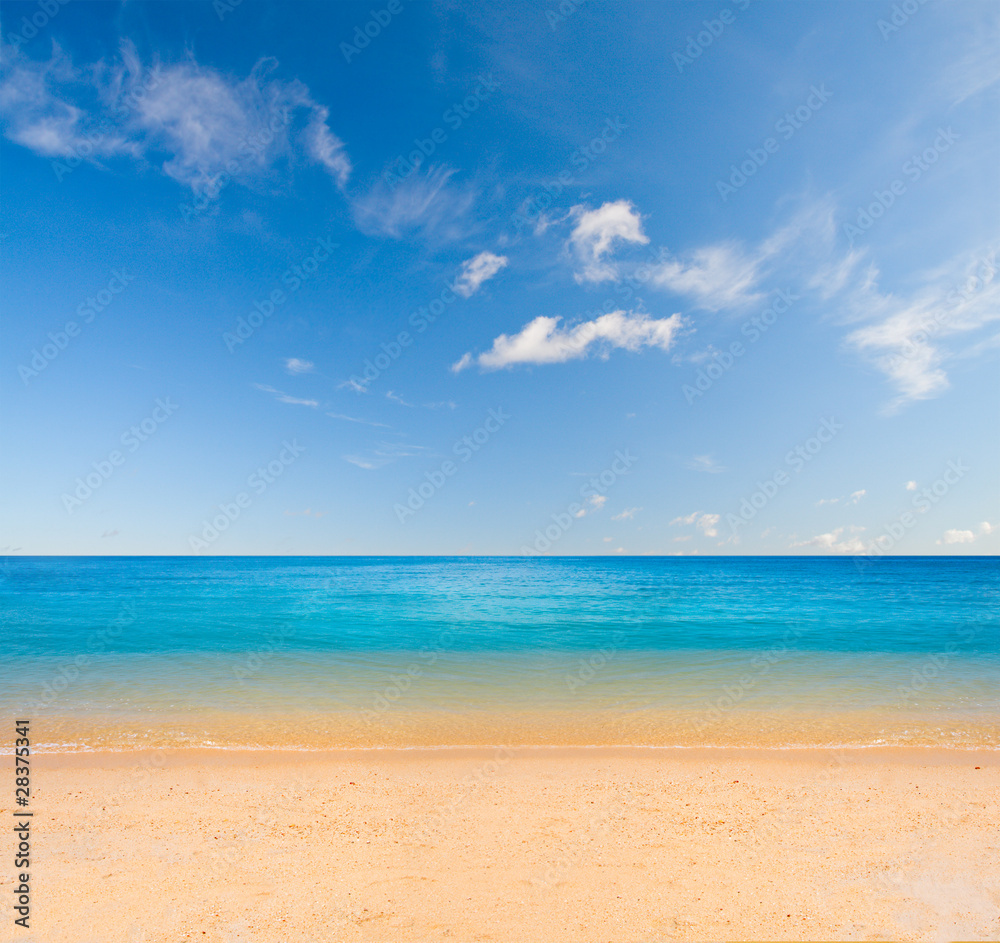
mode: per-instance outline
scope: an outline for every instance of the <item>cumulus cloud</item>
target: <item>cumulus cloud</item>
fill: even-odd
[[[905,487],[906,491],[915,491],[917,488],[917,481],[911,480],[906,482]]]
[[[292,374],[299,374],[312,372],[314,368],[314,363],[297,358],[287,358],[285,361],[285,367],[288,372]]]
[[[540,316],[525,325],[517,335],[502,334],[494,340],[491,350],[477,356],[467,352],[451,369],[456,372],[475,364],[486,370],[494,370],[518,364],[550,364],[585,358],[595,348],[605,360],[612,348],[620,348],[635,352],[646,346],[669,350],[683,322],[679,314],[663,319],[653,319],[645,314],[620,310],[565,328],[559,327],[560,318]]]
[[[245,79],[238,80],[188,58],[174,64],[142,63],[132,44],[124,43],[118,60],[76,67],[57,45],[48,61],[33,61],[17,50],[3,47],[4,66],[0,78],[0,116],[7,138],[48,158],[99,160],[125,157],[159,164],[163,172],[198,195],[213,196],[221,186],[222,175],[245,183],[273,168],[279,160],[312,162],[325,168],[341,188],[345,185],[352,168],[343,143],[328,127],[329,110],[313,100],[305,84],[270,77],[279,64],[273,58],[261,58]]]
[[[975,534],[970,530],[949,529],[944,533],[943,537],[936,542],[939,545],[949,545],[971,543],[975,541]]]
[[[685,516],[678,517],[670,521],[670,526],[685,525],[687,526],[694,525],[701,529],[706,537],[714,537],[718,535],[717,525],[722,517],[718,514],[705,513],[697,511]]]
[[[585,506],[576,511],[574,517],[581,518],[590,512],[601,510],[607,501],[607,497],[603,495],[595,494],[588,497],[589,509]]]
[[[649,240],[642,231],[641,218],[630,201],[622,200],[607,202],[597,209],[590,210],[581,205],[572,207],[570,214],[576,220],[567,245],[578,266],[578,270],[574,276],[577,282],[590,282],[595,283],[618,279],[618,270],[607,258],[616,242],[647,244]]]
[[[720,519],[720,514],[703,514],[696,523],[696,526],[700,528],[707,537],[714,537],[718,535],[716,527]]]
[[[990,522],[984,521],[979,526],[980,533],[984,535],[989,535],[994,531],[995,527]]]
[[[507,265],[509,260],[506,256],[500,256],[488,251],[484,251],[463,263],[462,270],[458,278],[452,287],[456,293],[467,299],[477,292],[481,285],[486,281],[492,278]]]

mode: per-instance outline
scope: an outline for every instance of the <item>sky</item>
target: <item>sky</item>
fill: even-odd
[[[1000,10],[994,2],[508,2],[100,2],[40,0],[0,8],[0,235],[2,282],[0,554],[824,554],[995,554],[998,549],[998,319],[1000,315]]]

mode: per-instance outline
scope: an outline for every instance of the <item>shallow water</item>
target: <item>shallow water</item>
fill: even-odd
[[[6,658],[0,666],[0,704],[5,714],[32,717],[35,745],[62,750],[177,746],[286,747],[572,744],[779,746],[905,745],[1000,746],[1000,636],[997,629],[1000,566],[995,558],[889,558],[862,565],[847,558],[56,558],[5,558],[0,589]]]

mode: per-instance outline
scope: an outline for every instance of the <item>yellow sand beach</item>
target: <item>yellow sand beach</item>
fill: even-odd
[[[1000,752],[920,749],[827,751],[594,748],[479,748],[298,753],[205,751],[47,755],[35,758],[31,932],[4,921],[0,939],[52,943],[133,943],[193,940],[208,943],[455,940],[502,941],[813,940],[827,939],[970,940],[1000,938]],[[2,874],[4,895],[10,895],[11,874]]]

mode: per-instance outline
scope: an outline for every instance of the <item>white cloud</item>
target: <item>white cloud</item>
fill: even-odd
[[[269,386],[261,384],[253,384],[256,388],[264,392],[272,394],[280,402],[288,404],[306,406],[314,408],[319,406],[318,401],[298,398]]]
[[[690,525],[694,523],[701,511],[697,511],[683,517],[678,517],[670,521],[670,526],[681,525]]]
[[[577,518],[582,518],[588,513],[602,509],[607,500],[607,496],[595,494],[588,498],[591,508],[582,507],[573,515]]]
[[[457,405],[454,401],[445,401],[425,403],[418,404],[407,401],[404,397],[392,390],[386,391],[386,398],[405,407],[414,408],[440,409],[442,408],[455,409]]]
[[[764,279],[781,271],[784,285],[793,285],[809,271],[814,272],[810,286],[826,295],[835,291],[846,282],[858,258],[852,258],[824,268],[817,265],[817,258],[828,257],[837,234],[836,223],[836,207],[829,201],[819,201],[806,206],[772,234],[750,248],[731,240],[700,246],[674,256],[661,249],[660,261],[651,266],[649,280],[652,285],[690,298],[698,307],[713,312],[728,309],[739,310],[764,301],[766,295],[760,288]]]
[[[622,199],[614,202],[607,202],[597,209],[589,210],[582,205],[574,206],[569,213],[576,221],[567,245],[580,269],[574,275],[577,282],[600,282],[618,279],[617,267],[604,259],[611,251],[616,240],[636,244],[647,244],[649,240],[642,231],[641,219],[630,201]]]
[[[31,61],[18,51],[4,46],[4,67],[0,85],[0,113],[7,137],[45,157],[81,156],[96,162],[100,158],[125,157],[159,163],[166,174],[198,195],[213,195],[220,186],[221,173],[245,183],[271,169],[280,158],[301,159],[324,166],[343,188],[352,169],[343,144],[328,127],[328,109],[314,102],[303,83],[268,78],[277,67],[276,59],[260,59],[247,78],[240,81],[188,58],[176,64],[144,66],[131,44],[124,43],[118,62],[102,61],[77,69],[56,45],[48,62]]]
[[[944,392],[950,386],[944,363],[956,355],[945,346],[948,339],[982,330],[1000,317],[1000,279],[996,278],[998,265],[994,248],[981,250],[971,259],[951,260],[926,278],[924,285],[906,297],[881,292],[878,287],[878,270],[871,268],[862,284],[854,289],[847,301],[848,314],[855,318],[864,317],[874,322],[854,330],[847,338],[848,344],[867,357],[887,376],[898,393],[883,411],[893,413],[908,402],[932,398]],[[977,352],[975,345],[967,354]]]
[[[764,295],[755,289],[760,279],[763,256],[747,256],[732,242],[695,249],[684,260],[668,259],[655,268],[651,281],[654,285],[691,298],[701,307],[712,312],[725,308],[739,308],[760,300]]]
[[[717,463],[711,455],[700,455],[694,457],[686,463],[686,467],[692,470],[715,474],[724,472],[727,469]]]
[[[285,367],[288,372],[292,374],[299,374],[312,372],[314,368],[314,363],[297,358],[287,358],[285,361]]]
[[[643,508],[639,507],[633,507],[625,509],[616,515],[612,516],[611,520],[629,520],[634,519],[635,514]]]
[[[816,502],[817,507],[829,504],[837,504],[842,501],[846,504],[856,505],[867,493],[866,489],[862,489],[852,492],[847,498],[841,497],[830,499],[822,499]]]
[[[678,517],[669,522],[671,526],[681,525],[685,525],[689,526],[693,524],[702,530],[706,537],[713,537],[718,536],[717,525],[721,518],[719,514],[702,513],[701,511],[696,511],[686,516]]]
[[[991,522],[983,521],[979,526],[980,533],[984,535],[989,535],[995,530],[995,526],[990,523]]]
[[[322,106],[314,106],[310,120],[305,132],[305,138],[309,154],[318,163],[324,166],[337,181],[341,188],[345,185],[352,169],[343,142],[332,133],[328,124],[329,110]]]
[[[492,278],[507,265],[509,260],[506,256],[500,256],[488,251],[484,251],[463,263],[462,270],[458,278],[452,287],[456,293],[467,299],[477,292],[480,286],[486,281]]]
[[[343,414],[328,412],[325,414],[332,418],[340,420],[363,424],[375,427],[388,428],[392,428],[386,424],[353,417]]]
[[[865,250],[852,248],[839,260],[829,263],[821,264],[807,281],[807,287],[818,292],[825,301],[843,289],[855,274],[856,269],[866,254]]]
[[[406,407],[415,408],[416,404],[411,403],[405,400],[403,397],[391,390],[386,391],[386,398]]]
[[[917,481],[911,480],[906,482],[905,487],[906,491],[915,491],[917,488]]]
[[[860,554],[865,552],[866,548],[864,542],[857,536],[850,537],[842,540],[841,537],[845,530],[845,527],[839,527],[831,532],[818,535],[808,540],[793,543],[791,547],[800,547],[811,546],[838,553],[851,554]],[[863,528],[856,528],[852,527],[851,530],[863,530]]]
[[[950,65],[939,79],[943,88],[950,95],[955,97],[952,107],[988,89],[1000,81],[1000,61],[996,54],[1000,37],[1000,18],[995,9],[983,7],[982,14],[969,23],[967,30],[968,41],[965,55]]]
[[[502,334],[494,340],[492,349],[477,356],[467,353],[451,368],[457,372],[475,363],[484,369],[493,370],[518,364],[549,364],[584,358],[592,347],[598,348],[606,360],[610,348],[621,348],[635,352],[646,346],[668,350],[683,322],[679,314],[663,319],[652,319],[646,314],[621,311],[609,313],[568,328],[558,328],[559,318],[540,316],[526,325],[514,337]]]
[[[714,537],[718,535],[716,527],[720,519],[720,514],[704,514],[696,521],[696,526],[700,528],[707,537]]]
[[[970,530],[949,529],[944,534],[942,538],[936,542],[939,545],[949,545],[971,543],[975,541],[975,534]]]
[[[368,194],[354,202],[355,222],[364,233],[375,235],[385,235],[398,238],[414,233],[448,239],[457,238],[464,233],[463,218],[473,203],[474,194],[470,189],[453,186],[450,182],[456,171],[444,166],[431,166],[425,171],[417,171],[393,186],[383,179],[378,181]]]
[[[389,464],[400,458],[424,455],[428,451],[426,447],[383,442],[378,444],[376,448],[366,455],[344,455],[342,459],[365,470],[374,470]]]

